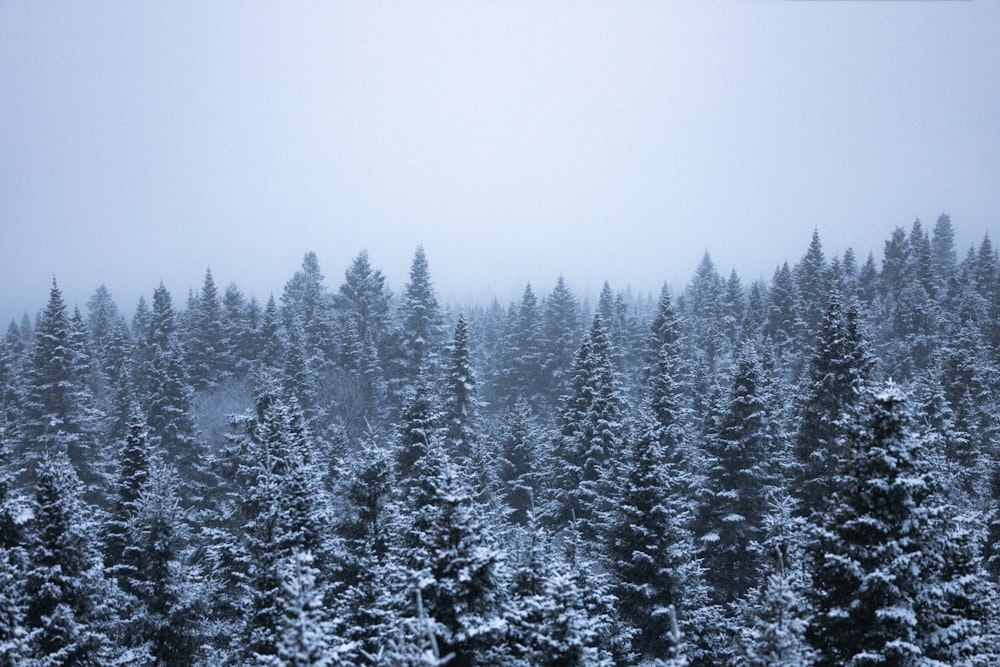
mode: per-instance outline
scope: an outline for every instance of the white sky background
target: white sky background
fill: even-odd
[[[315,250],[332,291],[353,257],[365,247],[396,293],[403,288],[415,245],[423,243],[442,300],[516,299],[528,280],[544,295],[561,272],[579,296],[594,296],[603,280],[641,293],[685,286],[706,248],[723,274],[735,267],[746,284],[803,255],[815,226],[828,254],[853,246],[862,261],[871,249],[878,259],[893,228],[920,218],[929,230],[943,210],[957,227],[960,256],[986,232],[1000,241],[1000,2],[845,3],[593,2],[46,2],[0,0],[0,325],[43,308],[54,273],[69,303],[81,306],[102,282],[127,313],[163,279],[179,308],[210,266],[221,291],[232,280],[262,301],[279,294],[307,251]]]

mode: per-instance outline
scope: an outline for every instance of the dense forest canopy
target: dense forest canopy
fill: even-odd
[[[579,298],[561,276],[547,295],[526,287],[516,303],[442,307],[425,250],[417,247],[405,288],[395,294],[362,251],[335,285],[311,251],[278,295],[261,304],[233,284],[220,288],[208,270],[198,290],[175,296],[161,283],[127,317],[104,286],[81,309],[65,303],[57,280],[38,316],[11,322],[0,340],[0,665],[782,665],[991,665],[1000,660],[1000,257],[988,236],[960,256],[950,218],[943,214],[929,230],[919,221],[886,239],[883,256],[827,255],[817,231],[799,261],[781,263],[768,281],[721,275],[707,252],[684,290],[643,297],[605,284],[595,304]]]

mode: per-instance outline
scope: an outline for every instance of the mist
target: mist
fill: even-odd
[[[0,314],[5,321],[42,308],[54,275],[70,303],[80,305],[103,283],[125,312],[162,282],[180,298],[197,287],[209,266],[221,285],[233,282],[260,300],[279,293],[307,251],[316,251],[329,285],[336,286],[353,257],[364,248],[397,292],[402,288],[415,247],[423,244],[438,291],[446,302],[509,301],[530,281],[544,292],[560,274],[582,295],[595,295],[605,279],[617,289],[656,293],[664,282],[682,290],[706,250],[724,275],[734,268],[745,281],[770,276],[779,262],[800,256],[816,228],[829,252],[880,253],[893,229],[948,212],[960,231],[959,250],[998,228],[1000,155],[999,51],[994,43],[1000,8],[996,3],[476,3],[290,3],[12,3],[0,4]]]

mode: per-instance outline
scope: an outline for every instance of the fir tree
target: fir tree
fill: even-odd
[[[544,357],[542,364],[544,371],[546,395],[549,401],[554,403],[568,388],[573,360],[573,351],[577,346],[581,333],[578,320],[576,299],[565,283],[563,277],[559,276],[556,284],[546,301],[544,315],[543,333],[544,343]]]
[[[799,411],[801,415],[796,439],[795,452],[801,471],[797,485],[805,513],[822,511],[835,486],[835,477],[845,453],[843,449],[849,416],[853,413],[871,374],[874,361],[868,353],[860,334],[857,313],[852,309],[845,314],[838,298],[833,296],[824,319],[818,343],[809,368],[810,383]]]
[[[922,437],[914,431],[912,416],[901,391],[891,385],[872,397],[850,433],[852,455],[839,481],[835,505],[817,530],[810,548],[816,614],[806,634],[819,655],[817,665],[868,664],[909,665],[921,660],[931,664],[941,656],[968,664],[985,663],[983,629],[986,595],[991,590],[984,586],[967,538],[951,528],[953,517],[936,492]]]
[[[460,315],[455,330],[448,372],[444,412],[447,448],[451,456],[458,462],[468,462],[478,447],[479,425],[476,377],[471,366],[468,325],[464,315]]]
[[[700,626],[708,606],[708,592],[689,527],[693,508],[686,496],[687,486],[684,472],[671,462],[662,445],[659,426],[655,420],[647,418],[645,428],[630,450],[604,527],[606,544],[605,550],[614,579],[613,591],[618,600],[624,621],[637,629],[632,645],[644,658],[665,660],[679,652],[681,647],[673,643],[672,629],[679,615],[682,633],[695,643],[708,629]]]
[[[55,453],[43,459],[38,469],[35,496],[35,514],[29,537],[30,564],[26,579],[26,594],[29,600],[25,618],[31,656],[41,664],[62,665],[101,665],[111,658],[111,644],[108,632],[113,625],[112,613],[107,605],[112,602],[111,591],[103,576],[101,559],[95,542],[93,525],[80,498],[81,484],[64,454]]]
[[[725,410],[720,418],[717,434],[709,437],[706,446],[711,461],[707,482],[707,496],[703,501],[699,523],[704,549],[706,569],[713,587],[715,600],[721,603],[731,602],[747,591],[755,580],[759,562],[767,491],[777,483],[771,461],[781,449],[770,389],[753,343],[748,341],[744,346],[733,372],[732,385]]]
[[[429,272],[427,260],[422,246],[417,247],[410,271],[410,279],[405,288],[399,314],[401,329],[399,368],[397,379],[403,382],[413,382],[425,366],[432,367],[436,364],[437,347],[442,339],[442,317]]]
[[[560,434],[556,441],[551,464],[554,474],[552,482],[556,505],[549,513],[557,522],[566,522],[574,515],[582,521],[587,537],[593,537],[593,523],[603,491],[601,485],[609,472],[607,464],[623,451],[627,428],[625,402],[614,366],[613,350],[600,316],[596,314],[589,331],[582,342],[574,365],[571,393],[566,399],[560,421]]]

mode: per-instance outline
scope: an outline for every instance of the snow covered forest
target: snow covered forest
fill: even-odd
[[[79,309],[65,302],[55,279],[45,308],[7,327],[0,349],[0,666],[25,665],[691,666],[998,665],[1000,661],[1000,259],[988,236],[967,250],[956,248],[951,220],[943,214],[932,227],[896,228],[879,257],[826,254],[817,231],[799,261],[781,263],[768,281],[720,275],[707,253],[684,290],[641,296],[606,284],[595,304],[573,293],[571,275],[543,295],[526,286],[519,303],[440,304],[424,249],[417,248],[404,288],[396,294],[362,251],[337,282],[324,278],[317,255],[309,252],[278,295],[261,304],[232,283],[221,290],[208,270],[197,292],[173,296],[162,283],[137,304],[117,304],[103,286]]]

